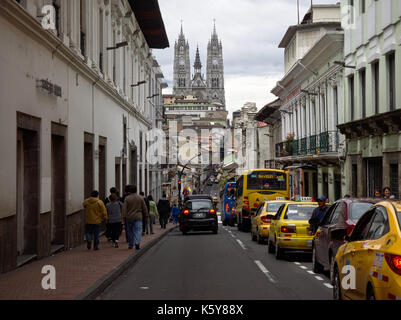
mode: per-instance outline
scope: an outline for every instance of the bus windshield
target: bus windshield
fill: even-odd
[[[281,172],[267,171],[260,171],[258,172],[253,172],[248,175],[248,179],[247,188],[250,190],[265,190],[282,191],[287,190],[287,178],[286,174]]]

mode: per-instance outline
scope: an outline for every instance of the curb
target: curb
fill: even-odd
[[[97,281],[85,291],[77,296],[74,300],[93,300],[95,299],[120,276],[137,262],[139,258],[145,254],[149,250],[171,232],[177,229],[177,226],[175,226],[147,244],[137,252],[128,257],[125,261],[113,269],[107,274]]]

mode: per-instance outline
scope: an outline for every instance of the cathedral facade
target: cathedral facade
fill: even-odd
[[[195,61],[193,67],[193,74],[191,74],[190,51],[189,43],[186,39],[182,28],[178,39],[175,43],[174,62],[174,79],[173,94],[176,96],[193,96],[200,100],[207,101],[214,104],[218,104],[225,107],[224,70],[222,44],[218,37],[215,26],[211,38],[208,43],[207,54],[206,79],[202,73],[202,65],[198,48],[197,47]]]

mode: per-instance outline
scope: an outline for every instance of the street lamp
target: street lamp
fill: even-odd
[[[113,50],[123,47],[128,46],[128,42],[126,41],[118,43],[113,47],[107,47],[107,50]]]
[[[146,83],[145,79],[144,81],[140,81],[136,84],[131,85],[131,87],[137,87],[138,86]]]

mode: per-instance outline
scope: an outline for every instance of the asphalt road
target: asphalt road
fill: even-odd
[[[250,234],[237,231],[236,228],[224,227],[220,224],[219,234],[215,235],[211,233],[201,232],[193,233],[185,236],[176,229],[172,232],[144,255],[136,264],[109,287],[98,299],[111,300],[260,300],[332,300],[332,290],[327,275],[317,275],[312,273],[311,256],[307,254],[288,253],[286,260],[277,261],[273,255],[267,253],[267,246],[252,242]]]

